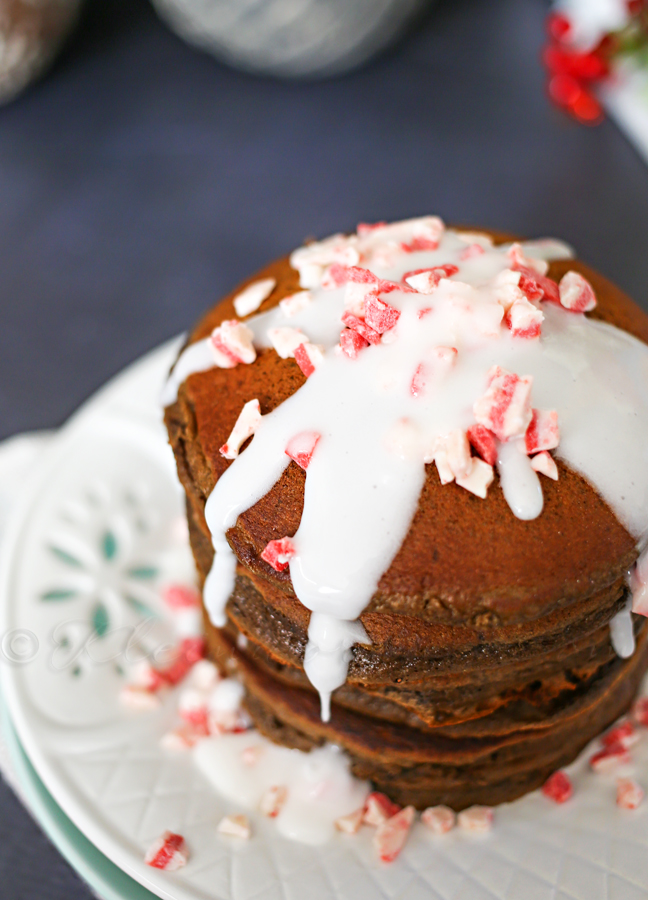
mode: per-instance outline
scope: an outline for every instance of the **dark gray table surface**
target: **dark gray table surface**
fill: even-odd
[[[183,44],[163,27],[144,0],[90,0],[79,30],[49,77],[0,114],[0,438],[27,429],[57,426],[87,397],[126,364],[188,325],[241,277],[309,237],[354,227],[358,220],[390,219],[435,211],[452,222],[490,226],[531,236],[559,235],[648,309],[648,168],[611,122],[590,130],[566,120],[545,101],[539,56],[546,5],[542,0],[440,0],[404,39],[365,70],[326,83],[290,84],[235,73]],[[49,845],[4,785],[0,785],[0,896],[5,900],[82,900],[89,892]]]

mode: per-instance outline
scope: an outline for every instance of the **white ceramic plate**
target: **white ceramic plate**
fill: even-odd
[[[157,402],[158,391],[178,345],[173,341],[130,368],[97,395],[65,427],[44,456],[9,528],[0,566],[0,656],[4,691],[20,741],[36,772],[60,808],[102,853],[153,893],[169,900],[368,900],[382,898],[482,900],[493,898],[519,900],[634,900],[648,895],[648,804],[633,813],[615,808],[613,779],[590,773],[582,759],[571,768],[577,792],[563,808],[554,806],[537,792],[497,810],[494,832],[481,839],[457,832],[435,839],[418,824],[398,862],[388,866],[376,863],[369,828],[354,837],[340,836],[319,849],[281,839],[270,822],[253,815],[254,836],[248,843],[218,836],[215,827],[224,813],[238,811],[214,793],[187,755],[172,755],[159,748],[159,737],[176,723],[172,696],[159,711],[132,714],[119,706],[120,658],[115,656],[115,632],[136,628],[149,609],[163,616],[155,590],[167,579],[189,577],[191,563],[180,535],[182,501]],[[169,875],[144,866],[142,853],[165,828],[184,834],[192,853],[188,867]],[[634,774],[648,786],[648,736],[636,749]]]

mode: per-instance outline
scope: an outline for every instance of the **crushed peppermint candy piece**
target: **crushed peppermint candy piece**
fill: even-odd
[[[532,419],[532,411],[530,403],[530,395],[533,380],[531,376],[520,377],[498,366],[493,366],[488,373],[488,387],[486,392],[474,405],[473,409],[477,423],[485,426],[503,441],[524,435]]]
[[[315,448],[321,436],[318,432],[310,431],[306,431],[298,434],[291,439],[286,448],[285,453],[304,470],[308,468]]]
[[[148,659],[141,659],[128,668],[129,685],[144,689],[150,692],[156,692],[167,684]]]
[[[541,451],[531,459],[531,466],[532,470],[553,480],[558,480],[559,475],[557,466],[554,460],[547,451]]]
[[[467,433],[469,442],[483,460],[490,465],[494,466],[497,460],[497,445],[495,436],[489,429],[482,425],[474,425],[468,428]]]
[[[573,785],[568,775],[564,771],[560,770],[553,773],[547,780],[542,787],[542,794],[549,799],[559,804],[566,802],[573,794]]]
[[[161,702],[157,694],[145,687],[131,684],[127,684],[122,687],[119,694],[120,702],[125,706],[131,709],[141,711],[152,710],[160,707]]]
[[[645,793],[642,787],[633,779],[621,778],[617,780],[617,788],[616,803],[620,808],[633,810],[639,807],[643,801]]]
[[[186,723],[178,728],[164,734],[160,740],[160,746],[165,750],[173,752],[180,752],[188,750],[192,748],[201,740],[210,734],[209,730]]]
[[[256,360],[256,351],[252,343],[253,333],[245,324],[237,320],[226,320],[213,330],[210,336],[210,340],[216,366],[222,368],[232,368],[239,364],[250,364]]]
[[[288,790],[286,786],[282,785],[272,786],[263,794],[259,806],[260,812],[270,818],[276,818],[279,814],[286,801],[288,794]]]
[[[364,808],[360,807],[359,809],[349,814],[342,816],[335,820],[335,828],[345,834],[356,834],[362,825],[364,813]]]
[[[290,255],[290,265],[300,273],[300,285],[305,288],[316,288],[324,284],[323,277],[327,268],[333,264],[339,264],[343,266],[356,266],[360,260],[360,253],[356,245],[358,240],[342,234],[336,234],[319,242],[315,241],[297,249]]]
[[[264,749],[262,745],[252,745],[244,748],[241,754],[241,758],[244,765],[251,767],[255,766],[263,755]]]
[[[527,257],[525,257],[521,244],[516,242],[511,245],[507,251],[507,255],[514,267],[522,267],[530,270],[542,276],[546,275],[548,268],[548,263],[544,260]]]
[[[381,340],[381,335],[362,320],[348,311],[345,311],[341,317],[343,324],[360,335],[370,344],[379,344]]]
[[[433,459],[436,466],[441,483],[443,485],[453,482],[455,477],[451,466],[449,465],[447,453],[445,449],[440,447],[434,452]],[[427,457],[424,457],[424,461],[427,461]]]
[[[505,316],[505,322],[507,326],[511,331],[513,337],[531,339],[540,337],[541,333],[541,325],[544,319],[544,314],[538,309],[525,297],[521,297],[513,302]]]
[[[494,819],[493,811],[490,807],[475,805],[459,813],[458,818],[458,826],[463,830],[475,833],[484,833],[490,831],[492,827]]]
[[[162,594],[162,598],[167,607],[171,610],[178,610],[190,608],[200,608],[201,604],[201,600],[199,592],[194,588],[179,584],[171,584],[163,589]]]
[[[602,746],[613,746],[618,744],[627,749],[639,742],[640,736],[631,720],[625,720],[612,728],[601,737]]]
[[[424,392],[427,385],[427,380],[428,370],[425,364],[423,362],[417,366],[410,385],[410,393],[415,397],[421,396]]]
[[[413,806],[407,806],[379,825],[374,835],[373,842],[381,861],[387,863],[393,862],[399,855],[405,844],[415,817],[416,812]]]
[[[208,692],[212,690],[220,680],[220,675],[216,666],[210,660],[204,659],[200,659],[192,668],[188,677],[188,684],[192,687],[199,691]]]
[[[456,429],[449,433],[445,440],[445,448],[447,456],[447,461],[452,471],[455,478],[465,478],[470,474],[472,467],[472,459],[470,451],[470,446],[466,432],[460,429]]]
[[[552,279],[531,268],[521,265],[513,265],[513,271],[520,273],[521,277],[519,284],[520,289],[526,294],[528,299],[538,299],[538,293],[541,292],[542,296],[540,299],[560,304],[559,288],[557,283]]]
[[[185,866],[189,858],[187,847],[183,836],[166,830],[148,849],[144,858],[145,863],[152,867],[167,871],[175,871]]]
[[[175,651],[173,660],[165,669],[156,669],[156,674],[164,685],[173,686],[180,683],[188,674],[197,661],[203,658],[205,654],[205,642],[203,637],[188,637],[182,639]]]
[[[217,827],[218,833],[229,836],[237,837],[246,840],[250,838],[251,834],[251,827],[247,816],[243,814],[225,816],[219,823]]]
[[[374,294],[370,294],[366,299],[365,306],[365,322],[380,335],[392,329],[397,323],[400,316],[400,311],[384,301]]]
[[[227,459],[235,459],[239,454],[240,449],[243,443],[255,433],[260,423],[262,418],[258,399],[254,399],[245,404],[226,442],[219,450],[220,454]]]
[[[309,342],[308,337],[300,330],[295,328],[282,326],[268,329],[267,336],[271,344],[277,353],[282,359],[286,359],[294,357],[296,349],[301,345]]]
[[[281,539],[270,541],[261,554],[261,558],[265,561],[277,571],[282,572],[288,567],[289,561],[296,555],[296,548],[291,538],[285,537]]]
[[[456,484],[482,499],[486,498],[488,489],[494,480],[494,471],[492,466],[478,458],[472,458],[471,468],[468,474],[464,476],[455,475]]]
[[[459,257],[461,261],[466,261],[479,256],[483,255],[486,251],[482,244],[477,243],[473,243],[461,252]]]
[[[313,294],[309,291],[301,291],[284,298],[280,301],[279,305],[285,317],[290,318],[307,308],[313,301]]]
[[[206,696],[204,692],[192,687],[186,687],[180,694],[178,702],[178,712],[182,719],[191,724],[196,725],[206,725],[208,713],[207,700]]]
[[[597,303],[595,293],[589,281],[576,271],[568,271],[561,279],[559,285],[559,290],[560,302],[563,307],[573,312],[582,313],[590,311],[596,307]]]
[[[264,300],[268,298],[273,291],[276,285],[276,279],[271,277],[259,280],[251,284],[247,287],[235,297],[233,302],[236,313],[239,317],[243,317],[255,311],[260,307]]]
[[[537,280],[526,275],[521,272],[517,272],[519,279],[517,283],[520,290],[525,296],[528,301],[532,302],[542,300],[545,294],[545,292]]]
[[[413,270],[403,275],[403,281],[419,293],[424,294],[432,294],[437,288],[441,280],[445,278],[449,278],[460,270],[453,264],[446,264],[426,269]]]
[[[631,712],[632,717],[636,723],[644,727],[648,727],[648,698],[643,697],[638,699],[637,699],[633,705]]]
[[[305,342],[297,346],[294,351],[294,358],[302,372],[307,378],[311,376],[322,363],[324,360],[324,348],[320,345],[316,345],[309,342]]]
[[[421,822],[434,834],[445,834],[454,828],[456,823],[456,815],[454,811],[446,806],[441,805],[425,809],[421,814]]]
[[[356,359],[360,351],[369,345],[368,341],[358,333],[350,329],[345,329],[341,332],[340,339],[340,347],[343,353],[351,359]]]
[[[621,743],[607,745],[589,759],[589,766],[597,773],[604,773],[613,771],[617,766],[631,762],[631,758],[626,748]]]
[[[531,419],[525,434],[525,452],[529,455],[542,451],[554,449],[559,445],[560,435],[558,423],[558,413],[554,410],[541,410],[533,409]]]
[[[363,823],[370,825],[377,826],[385,822],[401,810],[400,806],[389,799],[384,793],[378,792],[373,792],[368,795],[365,804],[363,814]]]

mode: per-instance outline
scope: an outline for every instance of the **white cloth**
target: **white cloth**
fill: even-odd
[[[0,542],[10,524],[10,513],[21,493],[32,469],[38,458],[46,448],[51,440],[53,433],[44,431],[11,437],[0,444]],[[0,772],[5,779],[26,806],[27,804],[14,771],[1,730],[0,733]],[[0,694],[0,704],[3,702]]]

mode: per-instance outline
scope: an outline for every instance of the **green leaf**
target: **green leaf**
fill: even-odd
[[[135,612],[145,618],[150,618],[157,619],[159,618],[158,614],[151,609],[148,605],[136,598],[131,596],[125,596],[125,600]]]
[[[101,544],[101,548],[105,559],[109,560],[113,559],[117,551],[117,541],[114,533],[110,531],[106,531],[103,536]]]
[[[78,559],[68,552],[54,545],[50,545],[49,550],[60,560],[71,566],[79,568],[83,568],[83,564]]]
[[[94,608],[91,621],[93,629],[99,638],[101,638],[107,633],[109,626],[109,617],[107,609],[103,603],[99,602]]]
[[[77,595],[77,591],[73,589],[68,589],[60,588],[58,589],[52,589],[43,593],[40,598],[43,601],[59,601],[69,599]]]
[[[129,569],[126,574],[130,577],[138,579],[152,579],[156,577],[158,573],[158,569],[156,567],[148,566],[140,566]]]

